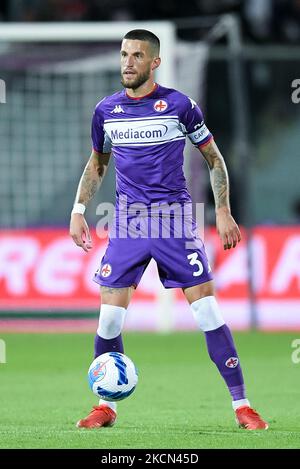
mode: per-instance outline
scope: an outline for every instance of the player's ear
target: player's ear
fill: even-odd
[[[159,67],[161,63],[161,59],[158,57],[154,58],[154,59],[152,63],[152,70],[154,70]]]

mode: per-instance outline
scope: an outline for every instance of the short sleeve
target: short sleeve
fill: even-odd
[[[91,132],[91,136],[93,149],[99,153],[109,153],[112,147],[110,138],[109,138],[104,129],[104,122],[102,113],[99,104],[98,104],[95,109],[92,119]]]
[[[200,108],[195,101],[190,98],[185,99],[185,103],[181,117],[181,124],[183,124],[186,134],[189,138],[192,143],[196,146],[201,146],[207,144],[213,137],[211,133],[205,124],[203,114]]]

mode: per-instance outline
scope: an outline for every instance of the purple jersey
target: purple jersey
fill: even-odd
[[[123,199],[128,204],[142,204],[146,206],[176,204],[186,207],[191,205],[191,198],[188,192],[183,171],[183,153],[186,136],[197,146],[206,145],[212,137],[204,123],[202,112],[194,101],[176,90],[156,86],[153,92],[141,98],[134,99],[128,96],[125,90],[103,99],[96,107],[92,124],[92,137],[94,149],[100,153],[112,152],[115,158],[116,176],[117,213],[122,215]],[[119,287],[137,286],[152,257],[157,263],[160,280],[166,288],[186,287],[209,281],[212,277],[203,243],[198,236],[195,224],[189,216],[180,219],[189,230],[177,236],[177,227],[171,229],[170,236],[165,238],[160,233],[164,227],[169,227],[169,219],[155,214],[152,209],[151,217],[139,218],[139,230],[142,237],[131,236],[127,229],[130,225],[127,212],[125,218],[117,216],[115,226],[118,232],[117,236],[110,232],[109,243],[94,280],[102,286]],[[158,222],[158,237],[149,234],[149,218],[151,222]],[[125,220],[125,237],[120,235],[121,220]],[[173,221],[177,222],[180,217],[176,216]]]
[[[187,135],[195,146],[203,145],[209,142],[212,137],[204,122],[201,110],[193,100],[176,90],[156,85],[155,89],[149,94],[140,98],[132,98],[123,90],[105,98],[97,104],[92,121],[92,140],[94,150],[100,153],[108,153],[112,151],[115,159],[116,177],[116,187],[117,207],[119,197],[124,196],[129,204],[139,202],[148,205],[155,203],[190,202],[191,198],[186,186],[186,182],[183,172],[183,152]]]

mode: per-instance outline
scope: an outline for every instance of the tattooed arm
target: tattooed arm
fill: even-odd
[[[84,170],[78,186],[77,195],[76,193],[75,203],[81,203],[86,206],[95,194],[100,186],[106,172],[109,161],[110,155],[109,153],[99,153],[93,150],[91,154],[90,158]]]
[[[210,179],[215,201],[216,217],[216,223],[217,229],[225,250],[235,246],[241,239],[241,235],[238,226],[231,215],[229,199],[229,182],[227,170],[223,157],[213,139],[206,145],[199,148],[208,165],[210,172]]]
[[[86,206],[95,194],[100,186],[105,175],[109,161],[110,155],[109,153],[99,153],[93,150],[89,160],[84,170],[78,186],[78,188],[75,199],[75,203],[80,203]],[[82,247],[83,250],[87,252],[92,248],[91,238],[88,226],[83,215],[76,213],[71,215],[70,228],[70,235],[78,246]]]

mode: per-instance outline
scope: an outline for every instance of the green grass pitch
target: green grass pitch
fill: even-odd
[[[0,334],[6,343],[7,364],[0,364],[0,393],[1,399],[0,448],[148,448],[174,449],[179,448],[300,448],[300,364],[292,364],[292,340],[300,336],[297,332],[289,334],[239,333],[234,334],[243,368],[249,398],[252,404],[270,424],[269,431],[251,432],[239,429],[235,423],[229,394],[222,379],[208,357],[203,336],[196,333],[178,333],[169,335],[124,333],[125,352],[134,360],[139,370],[139,383],[134,394],[119,404],[118,421],[114,427],[92,430],[76,429],[75,422],[88,413],[97,400],[88,387],[87,372],[93,353],[93,336],[89,334]]]

